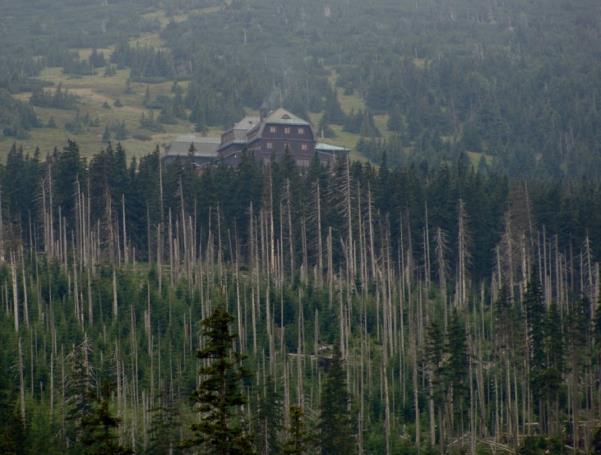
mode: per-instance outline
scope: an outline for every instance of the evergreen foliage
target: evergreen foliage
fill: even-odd
[[[274,382],[271,376],[267,376],[260,393],[255,408],[255,412],[253,426],[253,434],[255,441],[255,446],[257,453],[262,454],[281,453],[282,450],[280,442],[283,428],[282,404]]]
[[[150,438],[148,447],[145,452],[149,455],[174,454],[180,453],[179,437],[181,422],[176,401],[175,403],[168,392],[162,394],[159,398],[159,404],[150,410],[151,415]]]
[[[385,153],[378,169],[366,163],[341,161],[323,168],[315,158],[308,169],[297,169],[291,157],[267,167],[245,155],[237,168],[218,166],[198,175],[187,159],[166,167],[158,151],[129,162],[124,147],[110,145],[87,161],[76,143],[44,157],[26,154],[15,145],[0,170],[1,201],[0,222],[0,422],[0,447],[8,453],[127,453],[178,453],[187,445],[191,452],[262,453],[402,453],[551,451],[574,447],[582,453],[595,453],[599,392],[595,382],[600,370],[597,279],[599,219],[595,214],[600,193],[595,183],[515,182],[493,172],[478,173],[462,158],[442,166],[391,166]],[[462,199],[470,234],[463,248],[471,253],[471,267],[465,267],[465,293],[460,300],[458,200]],[[102,391],[102,382],[112,383],[112,392]],[[242,355],[252,378],[241,367]]]
[[[68,358],[70,366],[70,371],[66,381],[66,403],[67,410],[66,419],[69,424],[67,431],[67,438],[69,446],[73,447],[76,452],[86,445],[94,443],[92,434],[88,434],[87,431],[93,431],[94,425],[99,423],[97,411],[105,411],[95,409],[96,389],[97,385],[95,380],[90,358],[91,350],[88,338],[86,336],[83,341],[74,347]]]
[[[339,346],[335,344],[333,355],[328,367],[321,393],[320,415],[318,425],[319,437],[319,445],[321,453],[325,455],[350,454],[355,453],[356,446],[350,411],[350,397],[347,387],[346,376]]]
[[[0,130],[4,136],[14,137],[20,139],[27,137],[27,132],[33,128],[41,126],[41,123],[37,115],[31,106],[23,102],[16,100],[7,92],[0,87],[0,106],[3,106],[0,110]]]
[[[203,364],[200,369],[201,382],[194,394],[194,401],[201,422],[191,425],[194,436],[184,444],[188,447],[198,447],[203,453],[229,455],[252,453],[251,441],[240,409],[246,402],[243,390],[243,381],[249,375],[241,365],[242,358],[239,353],[233,352],[232,345],[237,336],[230,334],[230,324],[234,318],[221,306],[217,306],[209,317],[202,322],[205,345],[197,352],[197,357]]]
[[[36,89],[32,94],[29,101],[32,106],[44,107],[61,109],[65,109],[67,110],[76,108],[78,103],[78,99],[74,94],[69,93],[68,89],[62,89],[62,83],[60,83],[54,91],[45,90],[41,88]]]
[[[110,387],[103,385],[103,396],[100,397],[96,396],[92,397],[92,410],[84,415],[81,422],[81,429],[82,433],[81,438],[73,453],[85,455],[129,455],[135,453],[131,450],[123,447],[119,445],[117,436],[114,431],[118,428],[119,420],[112,415],[109,408],[109,397]]]
[[[271,0],[257,0],[250,5],[212,0],[126,0],[115,2],[40,0],[36,3],[8,2],[4,7],[4,16],[12,19],[3,27],[0,54],[0,124],[4,136],[27,138],[29,129],[42,125],[31,121],[34,111],[11,95],[30,92],[35,105],[54,104],[52,90],[45,89],[40,76],[42,69],[60,67],[66,75],[80,76],[91,75],[104,66],[107,77],[116,74],[117,68],[129,70],[131,81],[149,83],[183,81],[173,117],[177,120],[189,114],[192,123],[204,127],[229,126],[247,110],[286,105],[301,114],[324,113],[330,122],[373,138],[379,136],[374,126],[387,125],[389,131],[380,130],[392,162],[442,164],[459,153],[475,153],[474,158],[516,176],[573,179],[600,177],[596,148],[599,141],[598,79],[587,75],[599,74],[597,27],[598,2],[589,0],[571,6],[563,1],[534,0],[525,5],[521,0],[510,0],[487,7],[478,2],[458,0],[440,5],[437,0],[391,2],[373,5],[355,0],[307,1],[302,4],[280,4]],[[365,156],[377,161],[376,141]],[[82,49],[92,49],[86,58],[80,56]],[[360,112],[376,114],[376,122]],[[114,49],[109,58],[104,48]]]
[[[17,382],[15,376],[9,372],[14,371],[8,362],[9,358],[3,348],[0,352],[0,453],[8,455],[19,455],[29,453],[28,448],[28,437],[24,421],[18,410],[18,391],[16,387]]]
[[[460,429],[467,410],[467,403],[469,392],[468,378],[469,357],[465,327],[457,311],[453,311],[449,323],[446,347],[445,351],[447,360],[443,373],[443,377],[446,376],[447,384],[453,407],[457,417],[457,424]]]
[[[524,299],[524,305],[526,313],[526,320],[528,339],[529,365],[531,377],[531,386],[536,398],[540,401],[540,395],[544,386],[544,373],[547,365],[546,361],[544,340],[545,310],[538,279],[536,268],[532,273],[528,285]]]
[[[283,445],[282,449],[282,453],[286,455],[302,455],[310,453],[313,446],[313,437],[308,427],[307,428],[306,417],[302,409],[300,406],[291,406],[289,411],[290,417],[290,425],[287,432],[288,436]]]

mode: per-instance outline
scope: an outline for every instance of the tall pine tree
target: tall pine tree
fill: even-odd
[[[346,375],[339,347],[336,342],[333,356],[323,385],[320,410],[320,418],[318,426],[320,447],[322,455],[347,455],[355,453],[356,445],[349,408],[350,400],[346,382]]]
[[[146,455],[172,455],[179,452],[180,447],[177,443],[178,428],[180,424],[178,410],[171,394],[167,390],[159,396],[157,406],[150,410],[151,416],[150,436],[149,445],[146,451]]]
[[[264,386],[259,393],[255,415],[254,424],[254,435],[256,443],[257,452],[262,454],[281,453],[280,438],[280,434],[282,427],[282,412],[280,396],[278,394],[272,377],[268,375],[264,382]]]
[[[546,363],[546,359],[544,345],[544,326],[546,318],[545,308],[538,278],[538,273],[535,268],[531,275],[524,298],[524,305],[526,313],[527,334],[527,338],[529,357],[530,382],[534,397],[538,404],[539,412],[541,412],[541,401]]]
[[[306,425],[306,419],[303,410],[300,406],[290,406],[290,425],[288,429],[288,436],[282,447],[282,453],[286,455],[302,455],[308,453],[312,446],[312,439],[311,434]]]
[[[116,433],[119,423],[119,419],[113,416],[109,407],[109,399],[111,390],[109,386],[105,384],[102,388],[102,396],[97,396],[93,397],[92,408],[91,412],[84,416],[81,423],[82,429],[82,434],[78,446],[74,452],[83,455],[128,455],[133,454],[133,451],[120,445],[118,441],[118,437]]]
[[[444,368],[444,373],[446,377],[450,393],[451,405],[457,418],[456,425],[460,428],[462,427],[467,407],[467,402],[469,386],[468,381],[469,357],[465,327],[461,318],[456,310],[454,310],[449,321],[446,348],[446,364]]]
[[[205,339],[204,347],[197,352],[197,357],[203,363],[200,369],[201,381],[193,397],[200,418],[199,422],[192,425],[193,437],[183,444],[187,447],[200,449],[201,453],[225,455],[249,454],[254,452],[241,409],[246,403],[242,388],[243,380],[249,376],[241,364],[243,357],[232,349],[236,335],[231,335],[229,327],[234,318],[222,306],[218,306],[209,317],[202,322],[202,334]]]

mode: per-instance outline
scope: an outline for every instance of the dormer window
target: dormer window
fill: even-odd
[[[288,114],[284,114],[281,118],[287,120],[291,119],[291,118]]]

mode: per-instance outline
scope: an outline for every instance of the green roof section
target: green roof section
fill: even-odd
[[[293,125],[291,126],[310,126],[309,122],[282,108],[279,108],[268,115],[263,121],[264,124]]]
[[[219,138],[206,137],[193,135],[180,135],[168,147],[164,156],[187,156],[189,153],[190,147],[193,143],[195,151],[193,157],[200,157],[215,158],[218,156],[217,152],[220,142]]]

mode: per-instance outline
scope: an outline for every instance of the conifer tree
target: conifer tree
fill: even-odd
[[[294,405],[290,407],[290,425],[288,429],[288,436],[282,447],[282,453],[286,455],[302,455],[308,453],[312,446],[312,440],[310,432],[307,427],[306,420],[303,410],[300,406]]]
[[[468,387],[468,375],[469,359],[465,327],[456,309],[452,314],[449,322],[446,349],[446,354],[447,361],[445,367],[445,374],[447,378],[447,384],[450,388],[451,394],[451,402],[456,414],[459,418],[461,424],[465,410],[464,404],[467,397]]]
[[[67,445],[71,447],[77,447],[83,436],[84,421],[90,419],[93,412],[93,404],[95,397],[95,382],[92,367],[90,362],[91,348],[87,335],[82,342],[74,347],[72,351],[67,358],[70,368],[70,372],[67,377],[66,386],[66,399],[65,403],[66,407],[66,419],[69,424],[66,431]]]
[[[591,325],[590,316],[590,303],[586,295],[580,298],[575,300],[573,304],[567,319],[567,337],[569,341],[568,348],[569,369],[568,388],[572,396],[577,396],[578,385],[584,382],[585,380],[589,363],[590,329]],[[571,403],[572,421],[572,436],[575,441],[578,441],[580,434],[580,429],[576,422],[579,420],[579,412],[582,405],[579,400],[574,399]]]
[[[120,420],[112,415],[109,406],[110,387],[106,384],[102,386],[103,392],[102,396],[94,396],[91,412],[84,416],[82,420],[82,436],[78,446],[74,452],[84,455],[126,455],[133,454],[133,451],[121,446],[115,433]]]
[[[562,330],[562,326],[561,315],[557,304],[554,301],[550,306],[547,318],[545,329],[546,348],[548,360],[548,368],[554,369],[559,376],[564,372],[565,364],[565,357],[564,336]]]
[[[442,330],[439,323],[436,321],[432,321],[429,325],[427,330],[425,351],[425,355],[429,371],[434,376],[438,375],[444,355],[444,339]]]
[[[390,111],[389,118],[387,123],[387,127],[391,130],[397,132],[401,131],[403,123],[402,113],[399,105],[395,103],[392,107]]]
[[[546,411],[541,417],[543,425],[543,431],[548,432],[549,428],[549,408],[553,408],[558,403],[563,374],[565,368],[564,337],[562,331],[562,325],[561,316],[557,305],[554,301],[549,309],[545,326],[545,345],[547,364],[543,377],[542,384]],[[555,430],[559,430],[559,416],[556,416]]]
[[[83,182],[84,178],[85,172],[78,145],[74,142],[69,140],[62,153],[57,155],[53,173],[54,181],[52,182],[55,193],[54,203],[57,207],[61,207],[61,213],[67,220],[73,220],[75,204],[73,195],[75,194],[77,181]]]
[[[590,303],[587,297],[584,296],[574,302],[574,303],[568,319],[568,330],[569,330],[573,348],[584,348],[589,340],[590,336],[590,329],[591,323],[589,313]]]
[[[540,403],[543,381],[545,365],[544,335],[545,309],[536,270],[533,270],[524,298],[524,305],[526,313],[527,337],[529,357],[530,379],[531,386],[535,397]]]
[[[194,394],[193,399],[199,414],[199,422],[192,425],[193,437],[183,444],[189,448],[199,448],[202,453],[225,455],[249,454],[254,452],[241,410],[246,402],[242,388],[243,381],[249,375],[241,365],[242,356],[232,350],[236,335],[231,335],[229,327],[234,318],[222,306],[218,306],[209,317],[202,322],[202,334],[205,339],[205,345],[196,353],[202,364],[200,371],[201,379],[200,384]]]
[[[255,415],[254,429],[257,452],[262,454],[281,453],[279,438],[282,425],[282,418],[281,401],[279,395],[275,389],[275,385],[272,376],[267,376],[264,387],[258,398],[257,407]]]
[[[321,118],[318,125],[317,133],[319,137],[328,138],[336,137],[335,133],[330,126],[330,121],[326,112]]]
[[[349,411],[350,399],[346,381],[346,374],[344,368],[339,346],[335,342],[333,355],[322,390],[319,425],[318,423],[320,449],[323,455],[351,454],[355,452],[356,445]]]
[[[549,439],[539,436],[527,436],[521,446],[517,451],[518,455],[535,455],[558,454],[563,453],[561,443],[558,441],[553,439]]]
[[[106,124],[102,135],[102,142],[105,143],[110,143],[111,139],[111,133],[107,125]]]
[[[430,435],[431,443],[435,444],[435,424],[436,410],[440,405],[443,394],[441,375],[443,369],[444,347],[444,340],[443,331],[438,322],[433,320],[427,328],[426,343],[424,356],[426,361],[426,365],[428,384],[428,400],[430,424]]]
[[[494,312],[497,341],[501,349],[507,349],[507,338],[509,330],[511,329],[513,316],[512,311],[512,304],[507,284],[503,284],[499,292],[494,308]]]
[[[179,424],[179,416],[176,406],[169,393],[164,393],[159,398],[159,404],[154,408],[150,410],[151,414],[150,438],[149,445],[146,451],[147,455],[160,455],[164,454],[171,455],[178,453],[180,448],[177,443],[177,435]]]
[[[0,359],[0,453],[8,455],[26,454],[27,442],[27,436],[24,423],[17,409],[17,392],[15,388],[16,382],[9,373],[9,365],[4,359]]]
[[[189,147],[188,150],[188,157],[191,159],[193,159],[196,152],[196,148],[194,144],[194,142],[191,142]]]

